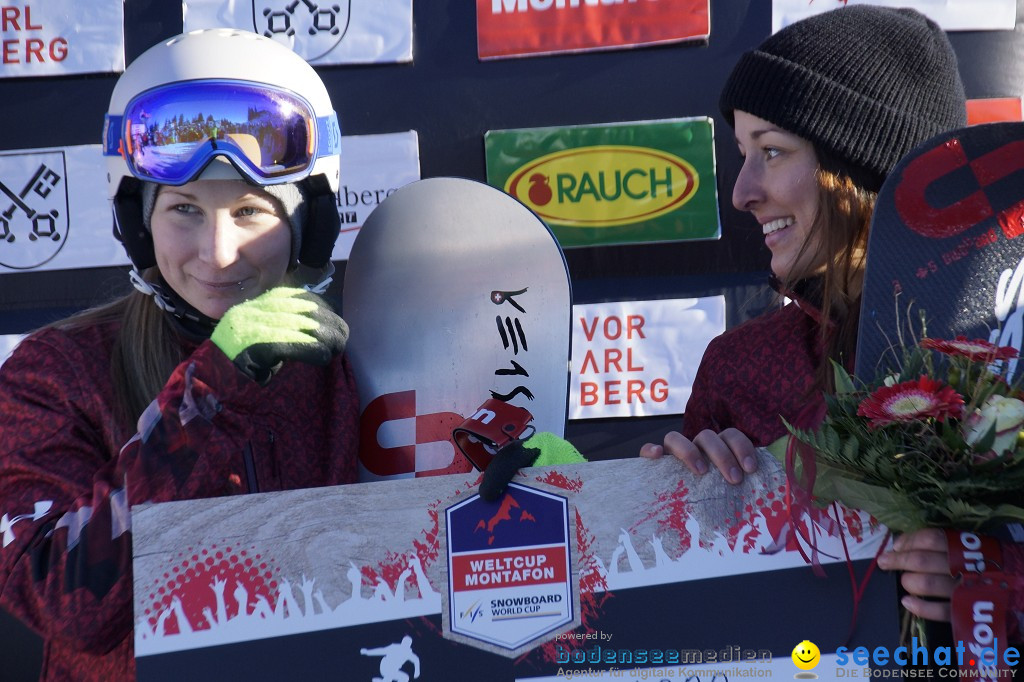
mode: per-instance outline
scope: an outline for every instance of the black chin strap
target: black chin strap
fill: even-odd
[[[154,303],[180,326],[191,335],[206,338],[211,334],[218,321],[202,313],[176,293],[166,282],[161,274],[155,283],[144,280],[136,269],[132,269],[129,273],[130,280],[137,291],[153,298]]]

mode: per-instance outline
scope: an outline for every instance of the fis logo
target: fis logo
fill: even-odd
[[[470,623],[474,622],[479,617],[483,615],[483,611],[479,601],[473,603],[470,607],[461,614],[462,619],[469,619]]]

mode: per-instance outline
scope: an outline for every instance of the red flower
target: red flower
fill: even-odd
[[[860,403],[857,415],[870,418],[870,428],[879,428],[890,424],[910,422],[929,417],[942,421],[949,417],[960,417],[963,409],[963,399],[952,387],[922,375],[919,380],[881,387]]]
[[[957,336],[955,340],[949,340],[925,338],[919,343],[922,348],[935,350],[947,355],[965,357],[972,361],[984,362],[986,363],[1003,360],[1008,360],[1018,357],[1018,352],[1015,348],[1008,346],[996,346],[989,342],[980,339],[968,340],[963,336]]]

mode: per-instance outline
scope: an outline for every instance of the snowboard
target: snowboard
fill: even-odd
[[[871,380],[898,360],[900,340],[909,346],[922,337],[983,339],[1004,346],[1021,347],[1024,296],[1024,122],[983,124],[940,134],[914,149],[898,163],[879,192],[870,230],[855,370],[864,380]],[[1017,371],[1017,360],[1012,360],[1011,374]]]
[[[407,184],[389,196],[368,217],[352,248],[343,283],[342,312],[352,332],[346,349],[355,374],[360,398],[360,479],[364,481],[470,472],[474,467],[453,440],[452,433],[487,400],[497,400],[530,411],[533,428],[563,436],[567,412],[571,323],[571,290],[564,254],[548,227],[519,201],[488,185],[463,178],[431,178]]]
[[[869,237],[855,372],[868,382],[897,365],[901,345],[909,346],[924,337],[949,340],[961,336],[1021,350],[1024,293],[1024,122],[983,124],[944,133],[921,144],[899,162],[879,192]],[[937,641],[949,637],[977,652],[981,636],[1005,640],[1004,613],[978,615],[987,604],[999,604],[1006,596],[985,592],[993,574],[972,573],[991,570],[981,558],[981,541],[974,533],[961,532],[957,543],[950,541],[950,563],[964,565],[964,575],[952,595],[952,635],[948,626],[926,622],[926,637]],[[960,663],[960,675],[976,674],[982,665]],[[1019,359],[1009,360],[1007,378],[1019,377]],[[1008,542],[1015,532],[1008,527],[992,532]],[[986,618],[985,630],[976,628],[977,618]],[[991,668],[992,673],[1002,677],[1007,670]]]

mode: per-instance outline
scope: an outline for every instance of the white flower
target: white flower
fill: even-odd
[[[972,446],[979,442],[995,425],[995,438],[991,450],[999,455],[1016,447],[1018,434],[1024,425],[1024,402],[1018,399],[992,395],[979,409],[974,411],[965,421],[965,441]]]

